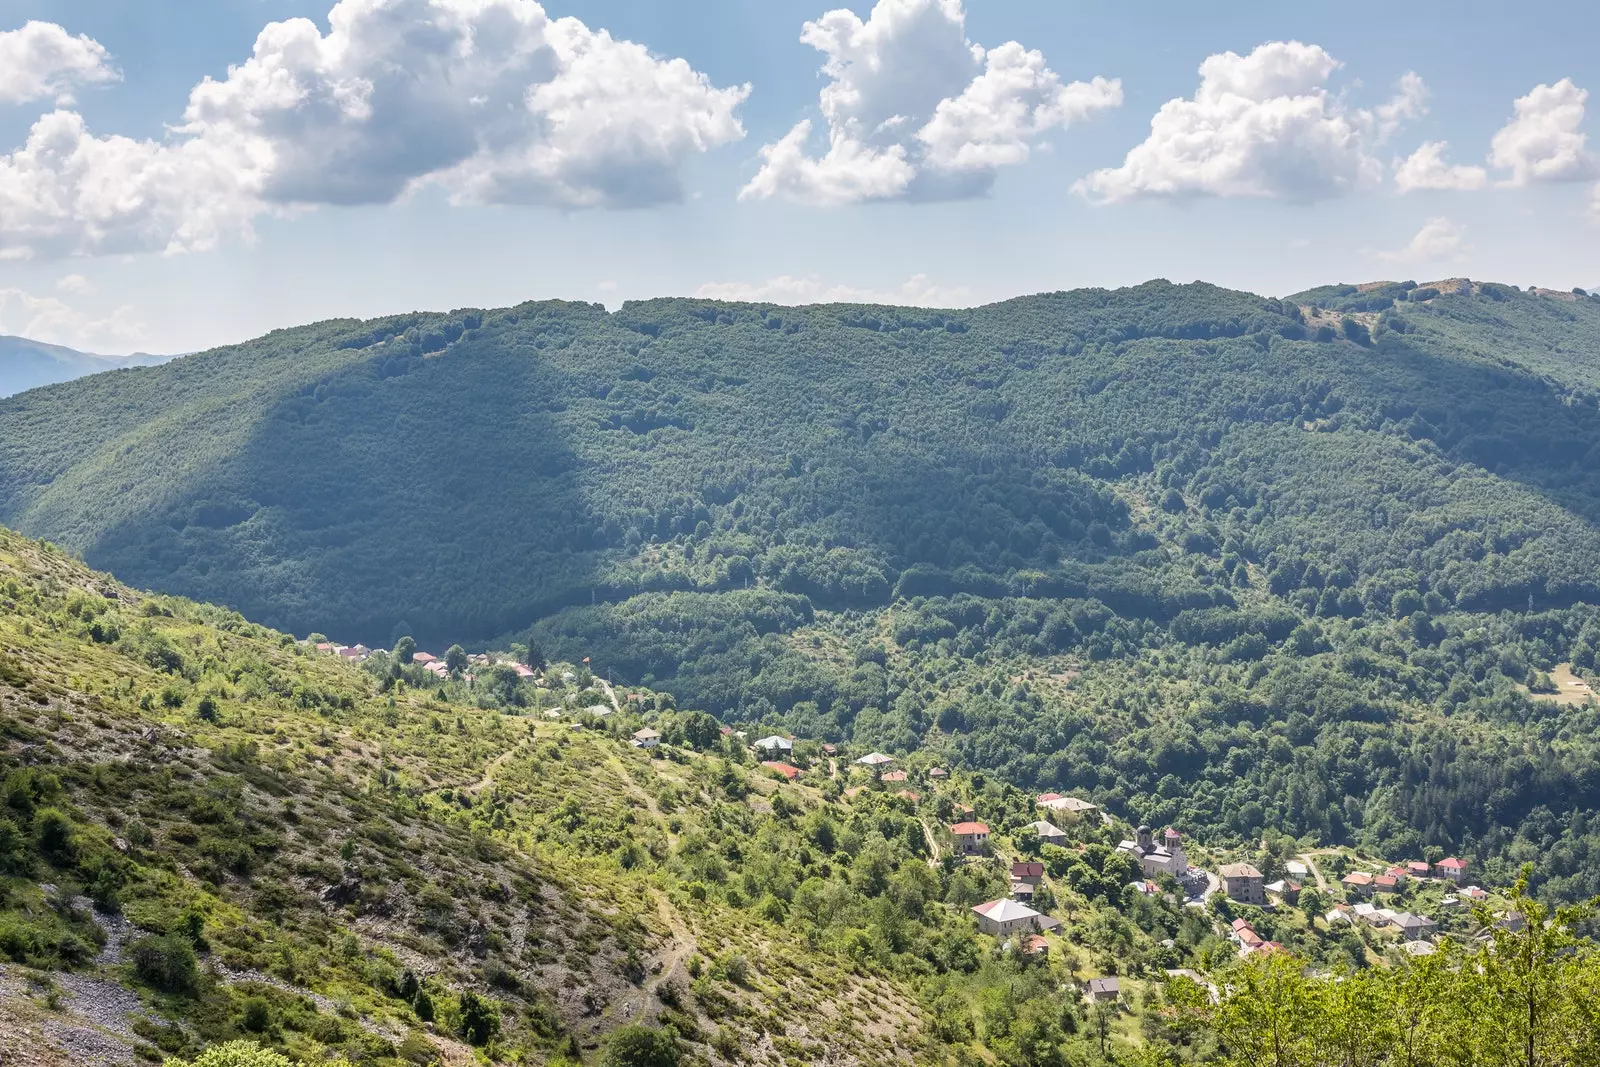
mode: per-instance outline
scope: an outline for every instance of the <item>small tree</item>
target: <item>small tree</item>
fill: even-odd
[[[468,665],[468,659],[465,650],[458,644],[453,644],[447,651],[445,657],[445,665],[450,674],[454,676],[460,676],[466,669]]]
[[[626,1025],[614,1032],[601,1061],[603,1067],[676,1067],[679,1061],[679,1051],[671,1036],[660,1031],[637,1025]]]
[[[291,1061],[277,1052],[261,1048],[255,1041],[239,1040],[213,1046],[202,1053],[191,1062],[173,1058],[166,1060],[164,1067],[293,1067]]]
[[[393,650],[393,655],[396,661],[403,665],[412,664],[417,645],[413,637],[407,635],[399,638],[395,643]]]

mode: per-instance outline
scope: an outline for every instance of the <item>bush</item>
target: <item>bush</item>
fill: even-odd
[[[190,1063],[177,1059],[166,1059],[164,1067],[295,1067],[288,1059],[279,1053],[261,1048],[255,1041],[242,1041],[229,1042],[209,1048]]]
[[[131,945],[128,954],[138,980],[159,991],[176,994],[191,991],[198,976],[193,946],[187,941],[172,934],[142,938]],[[227,1067],[223,1064],[214,1067]]]
[[[679,1052],[671,1035],[637,1025],[626,1025],[614,1032],[601,1061],[602,1067],[676,1067],[679,1061]]]

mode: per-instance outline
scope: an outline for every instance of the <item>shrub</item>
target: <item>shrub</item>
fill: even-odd
[[[261,1047],[253,1041],[231,1041],[208,1049],[190,1063],[176,1059],[167,1059],[164,1067],[293,1067],[290,1061],[281,1054]]]
[[[626,1025],[614,1032],[601,1061],[603,1067],[676,1067],[679,1061],[679,1053],[675,1043],[670,1035],[638,1025]]]
[[[160,991],[170,993],[185,993],[193,988],[197,974],[194,949],[188,941],[173,935],[144,937],[131,945],[128,954],[138,980]],[[228,1067],[225,1063],[214,1067]]]

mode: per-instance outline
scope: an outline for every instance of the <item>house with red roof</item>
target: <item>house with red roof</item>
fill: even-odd
[[[986,851],[990,830],[985,823],[974,821],[961,821],[949,827],[957,853],[968,856],[981,855]]]
[[[797,768],[787,763],[778,761],[762,761],[760,766],[779,774],[787,780],[792,781],[798,778],[802,772]]]
[[[1364,897],[1370,895],[1373,889],[1374,878],[1370,873],[1359,871],[1354,871],[1347,874],[1340,880],[1348,895],[1355,897]]]
[[[902,770],[896,770],[885,773],[880,776],[880,781],[887,783],[902,783],[908,780],[908,775],[906,771]]]
[[[1011,877],[1014,882],[1023,882],[1036,886],[1041,883],[1044,875],[1044,863],[1036,861],[1016,861],[1011,864]]]
[[[1438,877],[1447,879],[1458,885],[1465,883],[1467,865],[1466,861],[1453,857],[1448,857],[1433,865]]]

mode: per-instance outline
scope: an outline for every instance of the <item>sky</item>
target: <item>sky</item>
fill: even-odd
[[[822,0],[204,0],[0,0],[0,331],[104,353],[193,351],[316,320],[565,298],[608,304],[671,294],[795,303],[837,300],[962,307],[1045,290],[1199,279],[1276,296],[1326,282],[1467,277],[1557,288],[1600,286],[1600,111],[1599,7],[1590,0],[1549,0],[1536,11],[1477,0],[1430,8],[1364,1],[888,0],[834,7]]]

